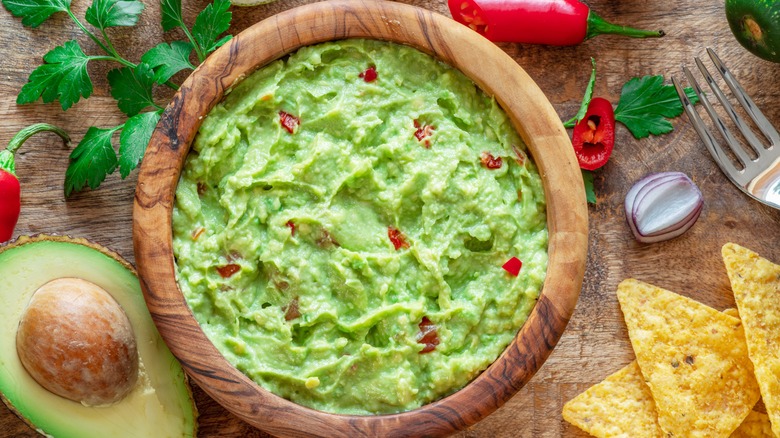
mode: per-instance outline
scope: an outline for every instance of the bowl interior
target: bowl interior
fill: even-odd
[[[580,172],[567,135],[554,109],[530,77],[502,50],[474,32],[448,18],[423,9],[393,2],[361,0],[336,0],[307,5],[287,11],[251,26],[213,54],[186,80],[165,111],[149,145],[139,175],[133,217],[135,254],[146,301],[162,336],[192,378],[219,403],[250,424],[279,436],[304,432],[323,436],[384,435],[442,435],[470,426],[502,405],[533,376],[557,343],[576,304],[584,272],[587,249],[587,210]],[[230,86],[258,68],[305,45],[346,38],[370,38],[410,45],[445,62],[467,75],[489,95],[495,96],[514,124],[539,169],[547,201],[549,242],[547,275],[539,300],[513,342],[487,370],[459,392],[415,410],[394,415],[356,416],[325,413],[296,405],[261,388],[226,361],[201,330],[176,283],[172,244],[171,216],[176,188],[183,163],[202,120]]]

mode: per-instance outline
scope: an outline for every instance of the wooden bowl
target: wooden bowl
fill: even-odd
[[[276,435],[373,436],[445,435],[473,424],[500,407],[534,375],[558,341],[577,303],[585,266],[587,247],[587,210],[581,174],[569,139],[554,109],[532,79],[503,51],[478,34],[448,18],[426,10],[389,1],[337,0],[307,5],[287,11],[251,26],[213,54],[186,80],[165,111],[153,135],[140,171],[133,212],[133,228],[135,255],[147,304],[164,340],[194,381],[221,405],[254,426]],[[180,171],[202,119],[223,96],[226,89],[256,69],[303,46],[352,37],[385,40],[410,45],[459,69],[499,102],[526,143],[540,172],[547,201],[549,241],[547,274],[539,300],[518,335],[497,360],[466,387],[449,396],[412,411],[392,415],[356,416],[327,413],[303,407],[266,391],[229,364],[206,337],[190,311],[176,282],[172,242],[172,209]]]

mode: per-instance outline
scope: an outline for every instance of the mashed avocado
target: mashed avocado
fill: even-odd
[[[412,48],[378,41],[349,40],[306,47],[257,71],[238,84],[206,118],[186,161],[176,194],[173,222],[178,282],[203,330],[229,361],[263,387],[294,402],[320,410],[352,414],[392,413],[413,409],[460,389],[496,359],[524,323],[540,292],[547,266],[547,235],[544,197],[540,177],[504,111],[461,73]],[[516,277],[501,266],[514,257],[523,263]]]

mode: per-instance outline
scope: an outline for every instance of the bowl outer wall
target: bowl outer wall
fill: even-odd
[[[442,15],[421,8],[388,1],[362,0],[331,0],[290,9],[247,28],[214,53],[189,76],[165,110],[149,144],[140,170],[134,203],[133,232],[135,255],[146,302],[163,338],[192,379],[222,406],[252,425],[273,434],[283,436],[443,436],[472,425],[502,405],[524,385],[542,365],[558,341],[574,309],[581,287],[587,254],[587,208],[581,174],[568,136],[551,104],[531,78],[501,49],[471,30]],[[540,171],[547,202],[549,241],[547,275],[538,301],[518,335],[494,363],[466,387],[449,396],[412,411],[391,415],[357,416],[326,413],[298,405],[264,390],[227,362],[205,335],[191,312],[175,280],[171,219],[176,186],[186,155],[204,116],[222,99],[225,90],[255,70],[303,46],[346,38],[371,38],[410,45],[459,69],[501,104],[524,141]]]

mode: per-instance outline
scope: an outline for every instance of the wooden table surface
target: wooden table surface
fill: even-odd
[[[719,249],[728,240],[744,245],[780,264],[780,212],[753,201],[736,189],[717,168],[684,115],[674,121],[674,133],[638,141],[622,126],[618,126],[615,150],[608,164],[596,172],[597,204],[589,206],[590,231],[588,264],[580,299],[567,329],[554,352],[533,379],[501,409],[457,437],[582,437],[587,436],[561,419],[561,405],[634,358],[615,295],[616,285],[629,276],[676,291],[719,309],[735,306]],[[681,65],[705,54],[705,47],[713,47],[774,124],[780,127],[780,66],[756,58],[739,46],[729,30],[721,1],[705,0],[674,1],[668,0],[592,0],[589,5],[605,19],[641,27],[665,29],[667,36],[657,40],[637,40],[603,35],[577,46],[561,48],[510,44],[500,44],[537,82],[564,120],[575,114],[590,73],[590,57],[596,58],[599,73],[594,93],[617,103],[622,85],[631,77],[652,74],[681,77]],[[79,193],[66,200],[63,194],[63,180],[70,150],[51,134],[33,137],[17,155],[17,169],[23,189],[22,212],[15,234],[56,233],[89,238],[113,249],[133,262],[131,215],[136,171],[124,181],[112,174],[98,190]],[[5,144],[22,127],[39,121],[64,126],[78,142],[89,126],[113,127],[124,120],[108,90],[104,74],[114,65],[89,64],[95,88],[93,96],[64,113],[57,104],[16,105],[14,98],[46,51],[76,37],[90,54],[98,51],[63,14],[35,29],[24,28],[18,20],[2,9],[0,23],[5,32],[0,50],[0,137]],[[672,241],[649,245],[637,244],[627,227],[622,207],[627,188],[646,173],[672,170],[686,172],[704,193],[705,205],[700,218],[692,230]],[[163,39],[180,38],[176,33],[163,34],[159,25],[159,3],[149,0],[138,27],[112,31],[122,54],[136,62],[142,53]],[[200,436],[241,437],[267,437],[234,417],[197,388],[193,388],[200,413]],[[233,8],[233,34],[270,15],[307,2],[299,0],[280,0],[272,4],[248,8]],[[0,409],[0,436],[37,436],[3,405]],[[190,24],[206,0],[184,0],[185,17]],[[444,0],[417,0],[408,2],[448,15]],[[74,0],[74,8],[81,17],[89,3]],[[170,95],[159,94],[158,101],[165,101]]]

